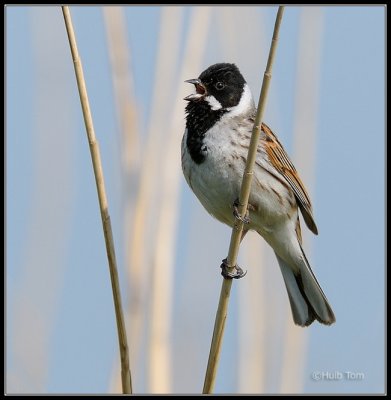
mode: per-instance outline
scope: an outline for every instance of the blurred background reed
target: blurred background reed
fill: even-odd
[[[303,229],[305,246],[312,265],[337,315],[337,324],[331,327],[316,325],[304,330],[293,325],[284,284],[274,255],[258,235],[248,234],[241,248],[239,263],[249,270],[247,277],[234,284],[215,393],[381,393],[384,389],[384,7],[288,7],[285,12],[265,120],[277,134],[294,161],[312,196],[320,236],[313,238]],[[114,7],[71,7],[104,168],[128,330],[133,388],[135,393],[201,393],[221,281],[219,266],[228,249],[230,230],[207,215],[185,184],[180,167],[180,143],[184,127],[184,97],[193,89],[182,81],[196,76],[214,62],[236,62],[257,99],[277,7],[244,7],[120,6]],[[93,177],[69,50],[60,7],[6,7],[6,393],[120,393],[120,376],[114,312],[108,270]],[[314,379],[313,372],[343,373],[343,379]],[[355,380],[348,377],[347,372],[357,373]]]

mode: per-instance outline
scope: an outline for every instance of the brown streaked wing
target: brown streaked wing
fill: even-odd
[[[298,201],[298,203],[304,219],[308,227],[314,234],[318,234],[318,230],[314,220],[311,202],[308,194],[294,166],[290,160],[283,147],[269,127],[265,124],[263,122],[261,128],[266,136],[266,141],[265,148],[269,158],[274,167],[285,179],[289,184],[293,191]]]

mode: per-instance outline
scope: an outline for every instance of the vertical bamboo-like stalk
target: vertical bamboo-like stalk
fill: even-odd
[[[179,204],[179,196],[181,171],[180,160],[180,142],[182,137],[183,123],[183,100],[186,88],[183,81],[188,78],[189,73],[199,72],[206,42],[210,17],[210,7],[198,7],[193,9],[189,25],[189,29],[182,66],[171,86],[176,88],[172,96],[175,101],[174,108],[170,114],[168,131],[163,133],[165,140],[165,150],[162,156],[162,161],[159,176],[162,183],[158,211],[156,231],[156,250],[152,269],[151,314],[150,339],[149,343],[150,355],[150,371],[149,380],[151,393],[168,393],[171,388],[171,329],[172,297],[174,276],[175,246]]]
[[[78,52],[76,39],[69,9],[67,6],[62,6],[63,14],[74,65],[76,77],[80,98],[92,160],[97,189],[107,254],[109,265],[117,325],[121,360],[122,389],[124,393],[131,393],[132,391],[127,340],[125,325],[122,308],[118,275],[115,253],[113,237],[104,180],[99,148],[94,131],[93,123],[84,76],[82,65]]]
[[[241,253],[243,264],[251,268],[251,279],[243,279],[238,286],[238,306],[240,310],[236,327],[238,332],[237,347],[238,358],[237,371],[238,392],[243,393],[265,393],[266,365],[266,357],[263,347],[266,342],[266,331],[261,320],[268,319],[270,305],[266,306],[267,292],[268,287],[264,278],[265,266],[265,258],[264,254],[266,247],[264,240],[257,234],[249,233],[241,246]],[[265,59],[267,48],[262,20],[262,15],[258,7],[234,7],[222,7],[219,11],[221,33],[220,38],[226,58],[235,62],[246,71],[246,79],[250,80],[255,76],[258,82],[259,72]],[[253,49],[255,57],[248,57],[248,48],[242,44],[251,42],[255,36],[257,41]]]
[[[241,246],[241,253],[244,265],[251,267],[251,279],[244,279],[238,286],[238,306],[240,310],[238,314],[238,322],[236,326],[238,331],[237,349],[238,357],[237,371],[238,389],[239,393],[265,393],[266,368],[266,356],[262,349],[266,339],[266,331],[262,324],[262,319],[267,319],[270,312],[270,306],[266,304],[268,286],[264,278],[265,266],[265,254],[266,244],[262,238],[256,234],[249,233]],[[220,36],[221,45],[225,59],[235,62],[246,71],[246,79],[252,79],[255,71],[257,80],[261,66],[261,62],[265,60],[266,48],[265,34],[260,11],[258,7],[231,7],[221,7],[218,14],[219,18]],[[258,38],[253,50],[257,57],[248,58],[248,48],[242,44],[252,42],[254,37]]]
[[[121,171],[123,223],[125,258],[129,299],[129,306],[124,309],[130,343],[132,343],[132,357],[130,361],[131,367],[140,364],[139,357],[142,345],[143,299],[142,293],[143,283],[143,270],[140,264],[131,263],[131,251],[138,251],[142,249],[132,249],[130,245],[132,236],[132,224],[137,183],[137,176],[139,172],[140,146],[138,132],[138,126],[137,111],[131,65],[130,48],[127,39],[126,22],[123,7],[115,6],[106,6],[102,8],[105,24],[108,50],[112,72],[113,91],[120,136]],[[120,384],[118,363],[114,363],[113,378],[117,382],[111,385],[115,391]]]
[[[261,129],[261,125],[271,78],[272,67],[277,46],[279,30],[284,10],[284,6],[280,6],[278,10],[267,65],[263,80],[262,87],[248,153],[239,199],[239,211],[240,215],[245,215],[247,211],[248,201],[251,187],[253,171]],[[203,393],[211,393],[213,390],[221,348],[227,314],[229,297],[232,284],[232,279],[223,279],[218,308],[217,312],[206,374],[203,389]],[[236,264],[243,227],[243,221],[237,219],[232,232],[227,261],[232,270]]]
[[[319,98],[319,86],[322,36],[323,24],[323,10],[319,7],[303,7],[300,20],[296,90],[293,137],[293,154],[294,162],[309,192],[313,192],[315,177],[315,161],[316,147],[315,143]],[[285,332],[283,359],[280,387],[281,393],[297,393],[301,391],[303,383],[303,373],[306,356],[307,332],[288,321]],[[302,229],[307,256],[309,255],[312,236],[308,235],[307,229]]]

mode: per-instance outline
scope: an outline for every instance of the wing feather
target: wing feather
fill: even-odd
[[[308,227],[314,234],[318,234],[318,230],[314,220],[311,202],[308,194],[294,166],[288,156],[283,147],[269,127],[265,124],[263,122],[261,128],[265,135],[266,136],[260,140],[265,140],[265,149],[270,161],[275,169],[277,170],[291,187],[298,201],[299,206],[305,221]]]

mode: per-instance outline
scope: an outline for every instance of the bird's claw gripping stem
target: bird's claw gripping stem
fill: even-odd
[[[238,208],[239,204],[239,200],[237,198],[233,204],[233,214],[235,218],[241,221],[245,224],[249,224],[250,223],[249,212],[247,209],[246,214],[243,218],[240,214]]]
[[[221,275],[226,279],[239,279],[243,277],[247,274],[247,271],[244,272],[238,265],[235,265],[232,270],[232,268],[230,268],[227,262],[227,259],[223,259],[220,267],[222,270]]]

